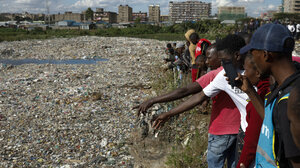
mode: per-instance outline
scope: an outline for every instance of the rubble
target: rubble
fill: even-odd
[[[0,43],[1,59],[19,59],[58,60],[104,58],[110,60],[91,64],[26,64],[18,65],[0,64],[0,114],[4,116],[0,121],[0,167],[115,167],[134,167],[133,157],[129,153],[130,132],[134,129],[136,118],[136,111],[132,110],[133,106],[151,95],[151,83],[155,77],[154,67],[163,63],[165,42],[154,40],[145,40],[119,37],[115,38],[93,37],[77,37],[75,38],[64,38],[44,40],[31,40]]]
[[[155,68],[163,64],[164,50],[166,43],[161,41],[119,37],[112,38],[102,37],[90,37],[63,38],[43,40],[33,40],[9,42],[0,42],[1,59],[30,59],[45,60],[94,59],[104,58],[109,60],[92,64],[26,64],[18,65],[0,64],[0,167],[127,167],[136,167],[135,161],[144,162],[149,165],[159,166],[165,162],[162,157],[166,155],[169,143],[178,137],[182,139],[183,146],[189,142],[192,133],[196,129],[207,128],[207,122],[194,124],[186,122],[186,116],[181,116],[173,125],[164,127],[163,130],[157,132],[150,128],[152,116],[144,118],[137,118],[132,107],[140,103],[147,98],[156,95],[151,86],[154,79],[160,77]],[[156,115],[168,110],[171,107],[157,105],[151,109],[152,115]],[[187,117],[193,118],[195,116],[187,115]],[[184,128],[182,123],[188,123]],[[175,130],[175,133],[167,130]],[[183,129],[189,130],[184,132]]]

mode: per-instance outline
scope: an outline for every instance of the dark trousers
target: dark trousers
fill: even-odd
[[[239,161],[241,153],[243,148],[244,142],[245,133],[242,129],[241,127],[239,130],[239,132],[237,136],[236,148],[236,152],[235,157],[236,155],[235,163],[237,164]]]

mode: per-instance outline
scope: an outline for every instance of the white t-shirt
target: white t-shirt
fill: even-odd
[[[289,28],[290,32],[293,32],[291,33],[295,32],[295,26],[293,25],[288,25],[288,30]]]
[[[229,85],[224,74],[225,74],[225,70],[223,68],[223,70],[218,73],[218,74],[210,84],[203,89],[204,94],[209,97],[213,97],[216,96],[219,92],[224,91],[229,95],[239,110],[241,115],[241,127],[245,133],[245,131],[247,126],[248,125],[246,119],[246,105],[248,104],[247,99],[248,99],[248,95],[239,89],[240,88],[235,87],[232,89],[231,85]],[[238,74],[239,73],[243,74],[245,72],[242,70],[238,70]]]
[[[297,24],[296,27],[296,31],[297,33],[300,32],[300,24]]]

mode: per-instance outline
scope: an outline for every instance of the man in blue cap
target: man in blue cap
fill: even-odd
[[[296,146],[290,130],[290,121],[287,115],[287,104],[290,92],[293,87],[293,84],[295,80],[300,78],[300,72],[292,61],[292,53],[295,43],[292,35],[287,28],[282,25],[276,24],[266,24],[258,29],[253,35],[250,43],[241,49],[239,53],[243,54],[247,52],[251,52],[253,56],[253,59],[262,76],[268,76],[272,75],[275,79],[276,83],[271,88],[271,92],[266,97],[264,105],[262,100],[257,95],[254,89],[247,81],[244,77],[239,77],[243,84],[241,87],[246,92],[253,103],[256,109],[264,120],[262,126],[259,140],[256,155],[256,167],[296,167],[300,167],[300,151]]]

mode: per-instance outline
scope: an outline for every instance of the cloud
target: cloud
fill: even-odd
[[[247,6],[256,4],[257,6],[257,3],[262,3],[265,1],[263,0],[212,0],[214,6],[218,7],[219,6],[232,6],[247,5]]]
[[[20,13],[24,12],[37,13],[45,13],[46,11],[46,0],[13,0],[15,1],[9,0],[2,0],[0,3],[1,3],[0,10],[2,12]],[[57,5],[59,5],[60,0],[49,0],[50,9],[55,9]]]
[[[122,0],[78,0],[78,1],[72,4],[70,8],[77,11],[81,11],[85,10],[90,7],[93,9],[98,8],[105,8],[105,10],[110,10],[115,9],[113,10],[117,9],[117,6],[121,3],[120,1]]]
[[[15,3],[24,4],[29,4],[34,2],[36,0],[16,0]]]
[[[212,0],[212,13],[217,13],[217,8],[220,6],[244,6],[247,14],[249,15],[247,16],[258,16],[260,13],[265,12],[268,10],[276,10],[277,6],[275,5],[279,5],[280,1],[278,0]]]
[[[265,1],[263,0],[238,0],[238,2],[242,2],[251,3],[255,2],[253,3],[261,2],[261,3]]]
[[[134,12],[143,11],[148,13],[148,6],[155,2],[151,0],[98,0],[48,0],[50,9],[50,13],[62,13],[66,11],[81,12],[85,10],[90,7],[94,10],[99,7],[103,8],[107,11],[112,11],[117,12],[119,4],[127,4],[132,7]],[[266,10],[272,10],[276,9],[280,2],[280,0],[200,0],[206,2],[212,2],[212,14],[217,13],[217,6],[245,6],[248,15],[256,15]],[[12,12],[21,13],[26,11],[32,13],[43,13],[47,12],[45,4],[46,0],[0,0],[0,11],[4,13],[7,12]],[[154,1],[160,5],[162,14],[169,14],[169,0],[163,0],[159,1]],[[264,8],[257,8],[262,7]]]
[[[272,4],[270,4],[269,6],[268,4],[268,9],[271,10],[275,10],[276,8],[276,6]]]
[[[111,1],[97,0],[80,0],[76,2],[71,6],[77,8],[92,7],[98,6],[100,7],[104,5],[105,6],[107,6],[105,5]]]
[[[213,5],[218,7],[221,6],[232,6],[238,1],[236,0],[215,0],[215,3],[214,1]]]
[[[104,10],[117,12],[118,10],[118,6],[122,4],[124,5],[127,4],[131,7],[133,8],[133,12],[144,11],[144,12],[148,12],[148,6],[153,4],[153,1],[151,0],[125,0],[127,1],[121,0],[79,0],[76,2],[74,2],[71,6],[73,10],[75,9],[78,11],[82,10],[81,11],[85,10],[89,7],[92,7],[93,10],[98,7],[102,7],[106,9]],[[169,0],[162,0],[154,4],[159,4],[161,9],[161,13],[164,14],[168,14],[169,10],[168,4],[169,6]]]

